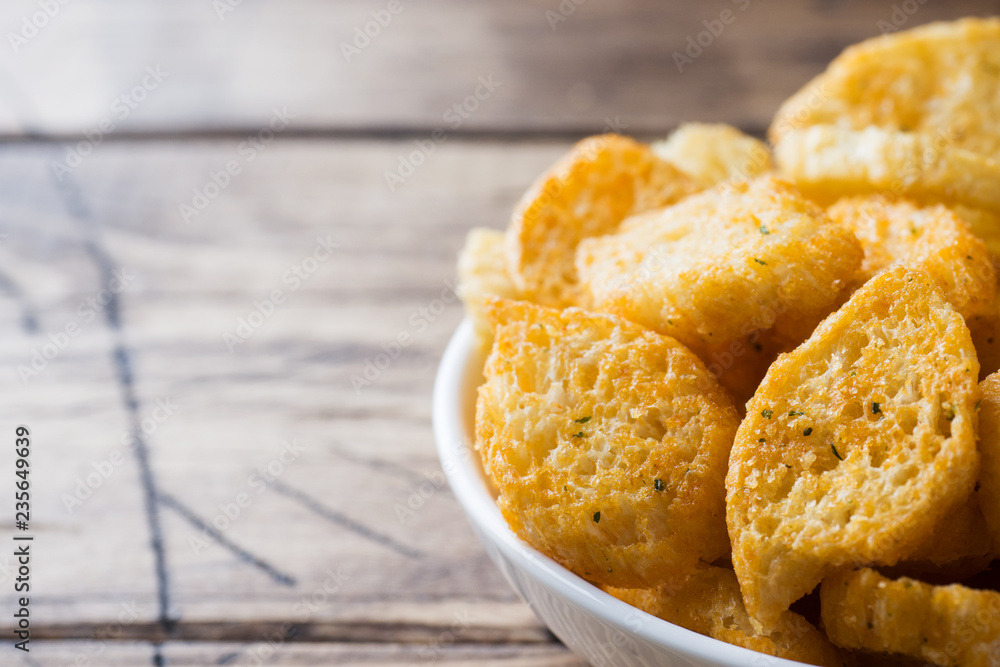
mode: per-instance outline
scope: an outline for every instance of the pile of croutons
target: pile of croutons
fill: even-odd
[[[615,134],[584,139],[523,196],[506,232],[473,229],[459,260],[460,291],[487,359],[476,408],[476,445],[508,524],[523,540],[616,597],[670,622],[759,652],[818,665],[902,665],[917,660],[949,667],[1000,666],[1000,597],[991,565],[1000,555],[1000,350],[997,261],[1000,257],[1000,19],[969,19],[920,27],[853,46],[781,107],[769,132],[770,146],[727,126],[690,124],[651,146]]]

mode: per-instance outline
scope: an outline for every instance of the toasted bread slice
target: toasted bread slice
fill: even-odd
[[[780,173],[793,182],[808,196],[826,206],[840,197],[858,194],[881,193],[910,198],[921,203],[941,203],[985,209],[1000,214],[1000,162],[993,157],[963,149],[933,136],[899,132],[876,127],[854,130],[831,125],[816,125],[787,132],[775,146],[775,157]]]
[[[679,167],[707,188],[727,180],[748,180],[772,170],[772,162],[769,148],[764,142],[743,133],[734,127],[723,124],[686,123],[679,126],[666,140],[652,144],[652,151],[663,159]]]
[[[818,323],[858,268],[864,253],[851,231],[831,221],[822,210],[802,197],[794,187],[770,175],[747,182],[732,182],[691,197],[670,207],[628,219],[618,233],[585,240],[578,248],[577,265],[587,304],[594,308],[619,315],[677,339],[698,351],[739,339],[756,330],[775,328],[777,332],[800,329],[802,322]],[[801,341],[812,331],[792,333]]]
[[[485,368],[486,383],[480,387],[476,415],[476,438],[486,471],[500,493],[499,507],[514,531],[525,541],[588,580],[619,587],[654,587],[684,580],[703,561],[709,562],[729,552],[724,519],[724,479],[729,450],[739,421],[734,406],[701,362],[678,342],[621,319],[572,308],[561,311],[522,302],[491,300],[486,311],[495,328],[495,342]]]
[[[997,294],[991,309],[986,314],[973,316],[967,319],[968,324],[980,363],[980,376],[981,380],[1000,369],[1000,289],[998,289]]]
[[[773,141],[780,144],[789,131],[810,126],[829,124],[855,130],[875,126],[896,132],[942,136],[955,147],[992,157],[1000,153],[1000,60],[1000,19],[968,18],[952,22],[927,24],[914,29],[876,38],[851,46],[829,64],[827,70],[782,105],[774,119],[770,134]]]
[[[897,267],[876,276],[857,291],[843,308],[825,320],[805,343],[791,353],[780,356],[749,403],[733,448],[727,480],[727,517],[735,567],[750,615],[767,628],[796,600],[812,590],[825,576],[846,566],[865,564],[893,565],[925,542],[943,517],[970,496],[978,471],[976,445],[978,363],[966,325],[925,273]]]
[[[508,274],[504,243],[504,232],[486,228],[473,228],[467,235],[465,244],[460,253],[457,266],[458,280],[457,291],[464,304],[467,315],[472,321],[480,348],[484,351],[488,351],[492,344],[492,328],[485,312],[485,300],[491,296],[512,299],[519,299],[519,292]]]
[[[1000,373],[993,373],[980,384],[982,399],[980,405],[980,428],[979,449],[981,456],[978,496],[979,504],[988,525],[996,553],[1000,553]]]
[[[825,580],[821,588],[822,618],[830,639],[839,646],[908,656],[943,667],[995,667],[1000,659],[1000,593],[970,589],[960,585],[932,586],[910,578],[889,579],[870,569],[838,573]]]
[[[694,574],[688,581],[675,589],[625,589],[605,588],[608,593],[641,610],[671,623],[727,643],[746,648],[768,655],[826,667],[841,667],[845,664],[843,656],[818,629],[801,616],[790,611],[782,614],[774,630],[761,633],[755,628],[746,611],[736,576],[732,570],[709,566]]]
[[[564,158],[535,182],[522,199],[514,213],[505,238],[510,275],[526,299],[545,305],[561,307],[576,304],[575,248],[582,239],[614,231],[627,216],[675,202],[700,189],[696,182],[676,167],[658,158],[648,146],[623,136],[608,134],[583,140]]]
[[[852,229],[864,248],[865,256],[855,280],[860,285],[892,265],[925,270],[951,303],[964,318],[991,312],[996,294],[997,277],[990,254],[984,242],[971,231],[967,222],[956,213],[941,205],[922,208],[911,202],[877,195],[842,198],[827,210],[828,216]]]

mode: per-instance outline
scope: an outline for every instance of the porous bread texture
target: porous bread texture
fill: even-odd
[[[485,300],[491,296],[518,300],[520,294],[507,272],[506,256],[504,250],[504,235],[501,231],[485,228],[472,228],[467,235],[465,243],[459,255],[457,270],[458,277],[457,292],[463,303],[467,315],[473,324],[477,342],[481,352],[487,352],[492,344],[492,329],[485,312]]]
[[[774,328],[777,334],[801,342],[829,309],[861,263],[863,252],[853,233],[828,218],[822,210],[801,196],[793,186],[770,175],[747,182],[726,183],[674,205],[625,220],[619,232],[583,241],[577,250],[577,267],[583,289],[583,302],[595,309],[620,315],[654,330],[675,337],[700,353],[711,346],[739,339],[754,331]]]
[[[973,316],[967,319],[968,324],[980,363],[980,379],[984,379],[989,375],[1000,369],[1000,289],[998,289],[997,295],[989,312],[985,314]]]
[[[608,134],[585,139],[533,184],[518,204],[506,233],[506,248],[509,274],[526,300],[550,306],[562,307],[576,304],[576,276],[574,257],[576,246],[582,239],[611,232],[629,215],[673,203],[701,188],[695,181],[676,167],[658,158],[648,146],[621,135]]]
[[[960,585],[934,586],[909,578],[889,579],[870,569],[837,573],[824,581],[821,590],[822,617],[828,636],[838,646],[907,656],[945,667],[996,667],[1000,658],[1000,592],[974,590]]]
[[[727,517],[735,567],[751,617],[767,628],[790,604],[813,589],[826,576],[846,567],[869,564],[894,565],[924,543],[941,520],[970,495],[979,469],[976,447],[978,363],[967,326],[925,273],[895,267],[868,281],[840,310],[825,320],[805,343],[773,364],[749,405],[733,446],[727,480]]]
[[[604,588],[609,594],[645,612],[672,623],[706,636],[768,655],[826,667],[844,667],[845,661],[838,649],[831,644],[824,634],[800,615],[789,611],[782,614],[773,630],[761,633],[755,628],[746,611],[736,576],[732,570],[711,566],[707,566],[697,572],[687,581],[675,589],[628,589]]]
[[[950,137],[898,132],[872,126],[860,130],[847,129],[832,125],[815,125],[787,132],[775,146],[774,152],[779,173],[793,182],[809,197],[822,204],[828,204],[843,196],[858,194],[879,193],[910,198],[921,203],[943,203],[984,209],[996,213],[1000,212],[1000,160],[957,147]]]
[[[684,581],[700,564],[727,554],[729,547],[724,518],[724,479],[728,454],[739,419],[730,400],[698,359],[678,342],[618,318],[571,308],[560,311],[523,302],[490,300],[486,311],[495,329],[495,342],[485,368],[486,383],[480,387],[476,411],[476,441],[486,472],[499,492],[498,506],[515,533],[537,549],[589,580],[617,587],[652,587]]]
[[[734,127],[724,124],[683,123],[666,140],[652,144],[651,148],[656,155],[682,169],[706,188],[728,180],[747,180],[770,171],[772,167],[770,150],[764,142],[743,133]]]
[[[1000,31],[1000,18],[968,18],[957,21],[934,23],[868,40],[849,47],[829,64],[826,70],[783,104],[773,120],[769,138],[779,144],[790,131],[816,125],[832,125],[853,131],[873,126],[901,133],[944,134],[951,137],[954,147],[993,157],[1000,154]]]
[[[981,456],[981,462],[979,479],[978,500],[989,529],[996,553],[1000,553],[1000,373],[992,373],[981,383],[982,401],[980,405],[980,426],[979,449]]]
[[[912,202],[879,195],[845,197],[826,210],[828,215],[854,232],[864,250],[864,259],[855,278],[855,285],[860,285],[891,266],[902,266],[925,271],[942,291],[949,302],[966,318],[991,312],[996,294],[997,277],[991,256],[984,242],[970,230],[969,224],[958,214],[939,204],[922,208]]]

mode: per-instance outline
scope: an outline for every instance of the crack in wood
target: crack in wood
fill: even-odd
[[[304,492],[293,488],[275,479],[270,482],[269,486],[277,492],[297,502],[319,516],[359,536],[410,558],[421,558],[425,556],[423,552],[400,543],[392,538],[375,531],[335,510],[324,505]]]
[[[201,519],[190,509],[171,495],[159,492],[158,499],[164,506],[174,510],[177,514],[196,528],[205,532],[217,543],[234,555],[241,561],[258,568],[279,584],[292,587],[296,586],[296,580],[291,576],[277,569],[262,559],[254,555],[228,539],[217,529]]]
[[[169,632],[158,622],[140,622],[123,625],[110,642],[148,641],[156,646],[168,641],[213,642],[257,642],[268,636],[281,635],[289,642],[317,643],[328,642],[351,643],[389,643],[424,644],[440,642],[443,633],[448,633],[449,643],[476,645],[507,644],[551,644],[559,641],[543,626],[502,626],[471,624],[456,632],[453,621],[437,623],[419,623],[363,621],[317,621],[298,623],[284,620],[228,621],[188,621],[178,620]],[[92,639],[107,630],[107,623],[78,622],[77,623],[32,625],[32,638],[42,640],[83,640]],[[0,627],[0,633],[10,634],[10,627]]]

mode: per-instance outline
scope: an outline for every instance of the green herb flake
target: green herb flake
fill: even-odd
[[[805,412],[793,410],[788,413],[788,416],[792,417],[797,416],[805,416]]]
[[[947,413],[944,417],[949,421],[954,420],[956,416],[955,405],[950,405]]]
[[[760,232],[764,235],[769,235],[770,231],[763,225],[761,225],[760,228]]]
[[[662,480],[660,479],[655,479],[654,482],[654,490],[658,492],[662,492],[665,488]]]
[[[764,261],[757,258],[754,258],[754,261],[759,264],[765,266],[768,264]]]
[[[769,409],[764,409],[761,413],[761,414],[764,418],[771,419],[773,414],[773,411]]]
[[[586,416],[578,419],[574,420],[576,424],[577,423],[583,424],[588,422],[591,418],[591,416]]]
[[[578,438],[582,438],[584,437],[584,433],[585,432],[581,431],[576,434],[575,434],[571,437]]]
[[[807,427],[803,432],[804,437],[805,436],[809,436],[812,434],[813,430],[811,427]]]
[[[601,518],[601,513],[602,512],[598,511],[593,515],[593,520],[595,523],[599,523]]]
[[[867,625],[868,629],[871,630],[874,628],[873,624],[870,622],[868,622]]]
[[[838,459],[842,461],[844,460],[843,458],[839,453],[835,445],[831,444],[831,448],[833,453],[836,457]]]
[[[872,405],[872,413],[875,414],[879,414],[881,411],[880,403],[878,402],[873,402]]]
[[[767,442],[766,441],[766,439],[764,438],[759,438],[758,442],[761,443]]]

